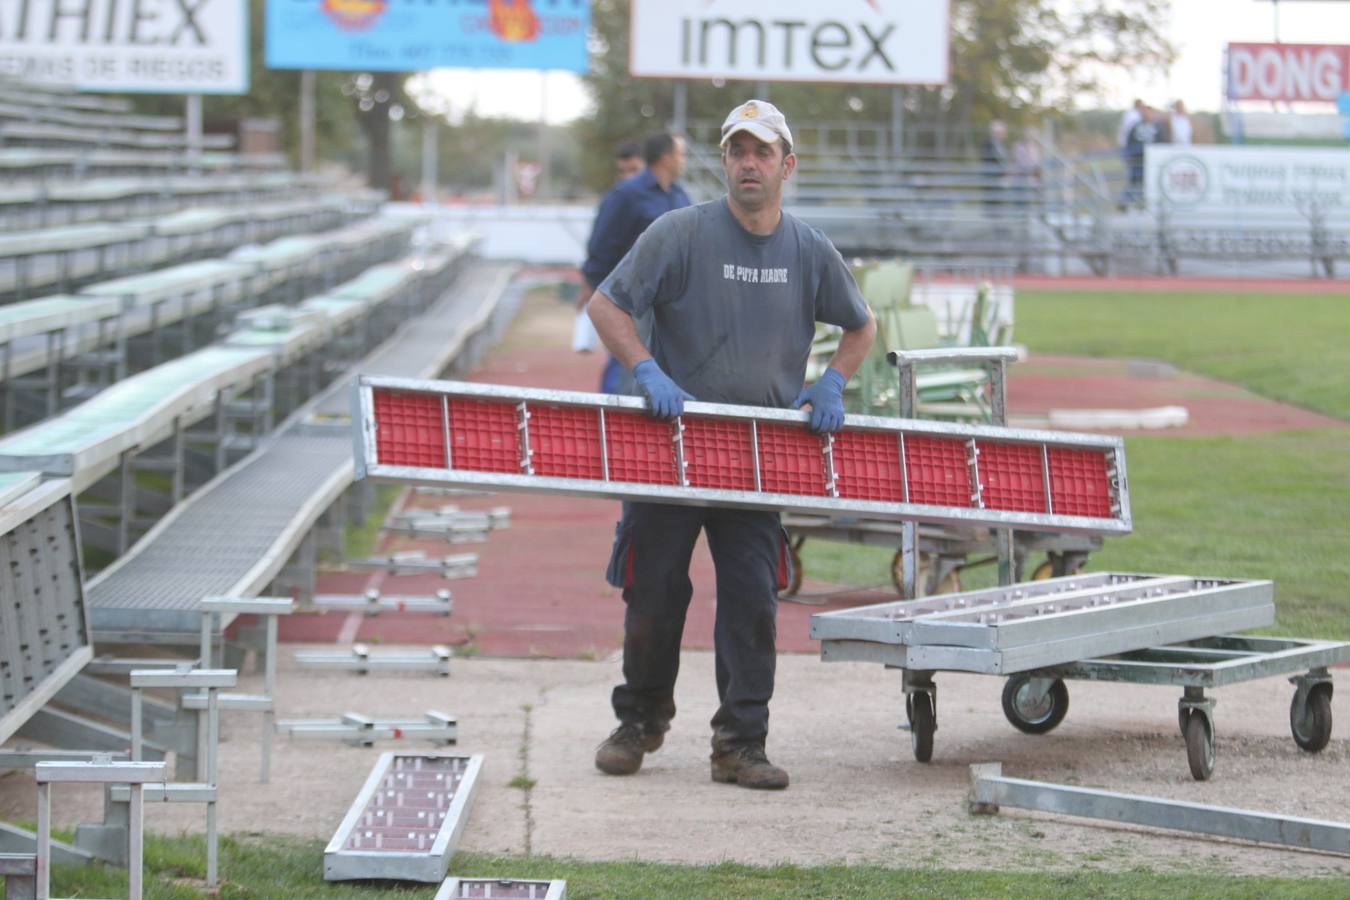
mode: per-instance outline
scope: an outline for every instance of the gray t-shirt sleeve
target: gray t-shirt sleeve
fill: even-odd
[[[815,320],[852,330],[863,327],[868,320],[868,309],[855,280],[839,252],[819,230],[812,229],[815,242],[814,255],[818,267],[815,300]]]
[[[687,217],[682,210],[664,214],[645,230],[634,245],[599,287],[599,291],[636,319],[643,317],[655,306],[681,295],[684,291],[689,255],[688,239],[689,229],[683,226]]]

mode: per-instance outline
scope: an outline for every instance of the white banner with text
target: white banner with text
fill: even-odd
[[[1327,226],[1350,227],[1350,150],[1311,148],[1150,145],[1145,155],[1146,205],[1152,211],[1174,221],[1209,217],[1238,225],[1308,222],[1318,219]]]
[[[243,94],[249,89],[248,12],[246,0],[15,0],[0,6],[0,76],[31,83],[67,86],[89,91],[116,92]]]
[[[630,48],[630,72],[634,77],[896,84],[945,84],[948,79],[948,42],[949,12],[947,0],[778,0],[772,4],[756,0],[633,0]]]

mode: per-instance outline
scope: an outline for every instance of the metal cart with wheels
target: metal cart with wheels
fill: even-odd
[[[1178,702],[1178,724],[1186,743],[1189,767],[1195,780],[1207,780],[1214,770],[1215,754],[1214,698],[1205,695],[1207,690],[1257,679],[1288,674],[1295,689],[1289,709],[1290,732],[1298,748],[1316,754],[1328,745],[1332,730],[1331,696],[1333,688],[1330,667],[1350,660],[1350,643],[1241,635],[1220,635],[1015,674],[1004,684],[1003,710],[1010,723],[1024,732],[1041,735],[1054,729],[1067,714],[1069,699],[1066,679],[1179,686],[1184,690]]]
[[[1001,704],[1010,724],[1028,734],[1046,734],[1059,726],[1069,710],[1068,681],[1073,679],[1181,686],[1177,723],[1186,741],[1189,768],[1196,780],[1206,780],[1214,769],[1215,703],[1206,690],[1260,678],[1289,674],[1296,687],[1290,710],[1290,726],[1297,746],[1310,753],[1324,749],[1331,735],[1331,666],[1350,659],[1350,643],[1230,634],[1234,630],[1267,626],[1274,621],[1273,586],[1270,582],[1095,572],[1088,575],[833,611],[812,616],[811,635],[821,641],[824,661],[870,661],[901,669],[906,715],[916,760],[927,763],[932,757],[937,720],[935,675],[943,670],[1008,676]]]

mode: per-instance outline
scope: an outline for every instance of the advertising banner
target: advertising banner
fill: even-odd
[[[1175,222],[1203,219],[1236,224],[1267,224],[1309,222],[1316,216],[1327,225],[1350,226],[1350,150],[1261,147],[1153,145],[1147,148],[1145,159],[1145,198],[1148,209]]]
[[[590,20],[590,0],[266,0],[265,64],[270,68],[384,71],[412,71],[443,67],[548,69],[584,72],[587,68],[586,38]]]
[[[249,90],[248,15],[246,0],[18,0],[0,5],[0,76],[25,82],[77,87],[89,91],[116,92],[243,94]]]
[[[1340,94],[1350,88],[1350,45],[1251,43],[1229,43],[1227,51],[1227,73],[1226,96],[1231,101],[1255,100],[1277,102],[1304,102],[1335,103]]]
[[[946,84],[948,77],[948,0],[778,0],[772,4],[754,0],[632,0],[630,72],[635,77],[896,84]]]

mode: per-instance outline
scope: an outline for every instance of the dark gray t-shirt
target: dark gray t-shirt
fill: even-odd
[[[651,312],[651,332],[647,345],[660,368],[697,400],[783,408],[789,406],[803,387],[806,365],[817,320],[852,330],[867,324],[867,307],[842,257],[820,231],[785,213],[773,235],[752,235],[735,220],[724,198],[667,213],[654,222],[598,289],[637,320]]]

